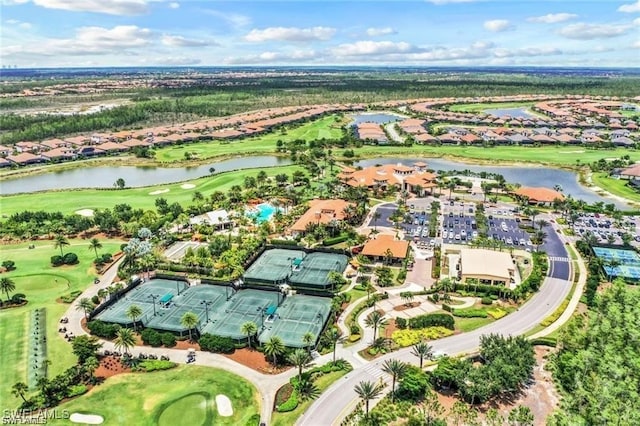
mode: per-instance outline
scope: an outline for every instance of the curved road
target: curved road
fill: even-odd
[[[548,241],[541,247],[549,256],[549,273],[540,289],[532,298],[517,311],[500,320],[474,331],[430,342],[434,351],[454,355],[470,353],[478,349],[481,335],[493,333],[508,335],[520,335],[535,327],[541,320],[552,314],[567,296],[572,286],[570,261],[564,243],[552,228],[547,228]],[[335,383],[321,395],[299,420],[296,424],[313,426],[337,424],[356,406],[358,398],[353,388],[361,381],[369,381],[376,382],[387,379],[387,375],[382,372],[380,366],[386,359],[395,359],[417,365],[417,358],[411,354],[411,348],[406,348],[381,357],[373,362],[357,368]]]

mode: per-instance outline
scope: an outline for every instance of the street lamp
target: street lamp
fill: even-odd
[[[160,295],[155,294],[151,294],[148,296],[152,299],[153,303],[153,306],[154,316],[156,316],[156,301],[159,296]]]
[[[207,301],[203,300],[199,303],[202,305],[204,305],[205,309],[206,317],[206,321],[208,324],[209,320],[209,316],[208,312],[209,306],[210,306],[214,303],[211,301]]]

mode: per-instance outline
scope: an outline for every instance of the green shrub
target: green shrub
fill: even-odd
[[[492,305],[493,301],[490,297],[482,297],[481,302],[482,305]]]
[[[469,308],[467,309],[453,309],[453,315],[457,317],[468,318],[486,318],[488,315],[484,309]]]
[[[405,318],[397,317],[395,320],[396,327],[399,329],[406,329],[407,325],[407,321]]]
[[[499,298],[499,296],[497,295],[493,294],[489,296],[490,299],[495,301],[496,300],[500,299]]]
[[[120,327],[119,325],[106,323],[98,320],[94,320],[87,323],[87,327],[93,335],[104,338],[109,339],[115,338]]]
[[[93,295],[91,299],[92,303],[94,303],[94,305],[98,305],[100,302],[100,300],[98,296],[97,295]]]
[[[259,414],[255,414],[250,417],[249,417],[245,423],[245,426],[259,426],[260,422],[260,416]]]
[[[11,296],[11,302],[14,303],[20,303],[26,300],[26,295],[22,293],[16,293]]]
[[[408,324],[410,329],[421,329],[431,327],[437,327],[439,326],[447,328],[451,330],[455,329],[455,320],[451,315],[447,314],[440,313],[431,314],[421,315],[416,317],[410,318]]]
[[[166,370],[176,367],[177,363],[171,361],[165,360],[144,360],[137,365],[133,370],[138,371],[148,372]]]
[[[64,264],[70,265],[74,265],[78,263],[78,257],[75,253],[69,252],[70,253],[66,253],[63,257],[63,260]]]
[[[87,386],[83,384],[79,384],[75,385],[72,385],[67,388],[67,397],[73,397],[81,395],[87,392],[88,390]]]
[[[162,345],[162,337],[161,333],[160,333],[155,330],[147,328],[140,333],[143,343],[150,345],[154,347],[158,347]]]
[[[64,263],[63,257],[59,255],[53,255],[55,256],[51,256],[50,261],[52,265],[52,266],[56,267],[57,266],[63,265]]]
[[[328,238],[323,241],[323,245],[325,246],[329,246],[341,243],[349,239],[349,235],[344,234],[332,238]]]
[[[270,240],[270,244],[275,245],[286,245],[297,246],[298,244],[298,242],[294,240],[293,240],[274,239]]]
[[[284,403],[276,407],[277,411],[280,412],[289,412],[294,410],[298,405],[298,401],[297,392],[295,391],[294,390],[288,400]]]
[[[162,343],[164,346],[170,348],[170,347],[174,347],[176,344],[176,339],[175,337],[172,333],[168,332],[164,332],[166,333],[162,333],[161,337]]]
[[[61,298],[61,300],[65,303],[71,303],[78,297],[83,293],[80,291],[73,291],[67,295],[63,295]]]
[[[235,344],[232,338],[213,335],[208,333],[204,333],[199,339],[199,343],[202,350],[211,352],[222,353],[233,353],[235,350]]]
[[[453,309],[450,305],[443,303],[442,306],[442,308],[444,311],[451,312],[453,311]]]

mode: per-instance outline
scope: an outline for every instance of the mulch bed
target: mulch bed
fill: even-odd
[[[100,364],[95,373],[95,377],[106,378],[119,374],[130,373],[131,369],[123,366],[121,362],[119,357],[111,356],[100,357]]]
[[[413,308],[419,306],[420,306],[421,302],[413,302],[409,304],[405,304],[394,306],[393,309],[395,311],[402,311]]]
[[[250,368],[265,374],[278,374],[287,370],[292,367],[282,366],[274,367],[271,363],[267,361],[264,354],[254,349],[243,348],[235,350],[233,354],[224,354],[224,356]]]

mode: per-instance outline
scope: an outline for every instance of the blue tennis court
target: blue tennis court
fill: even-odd
[[[596,256],[604,261],[603,269],[608,276],[613,277],[618,277],[632,281],[640,281],[640,256],[636,251],[625,249],[617,249],[606,247],[593,247],[593,250]]]

